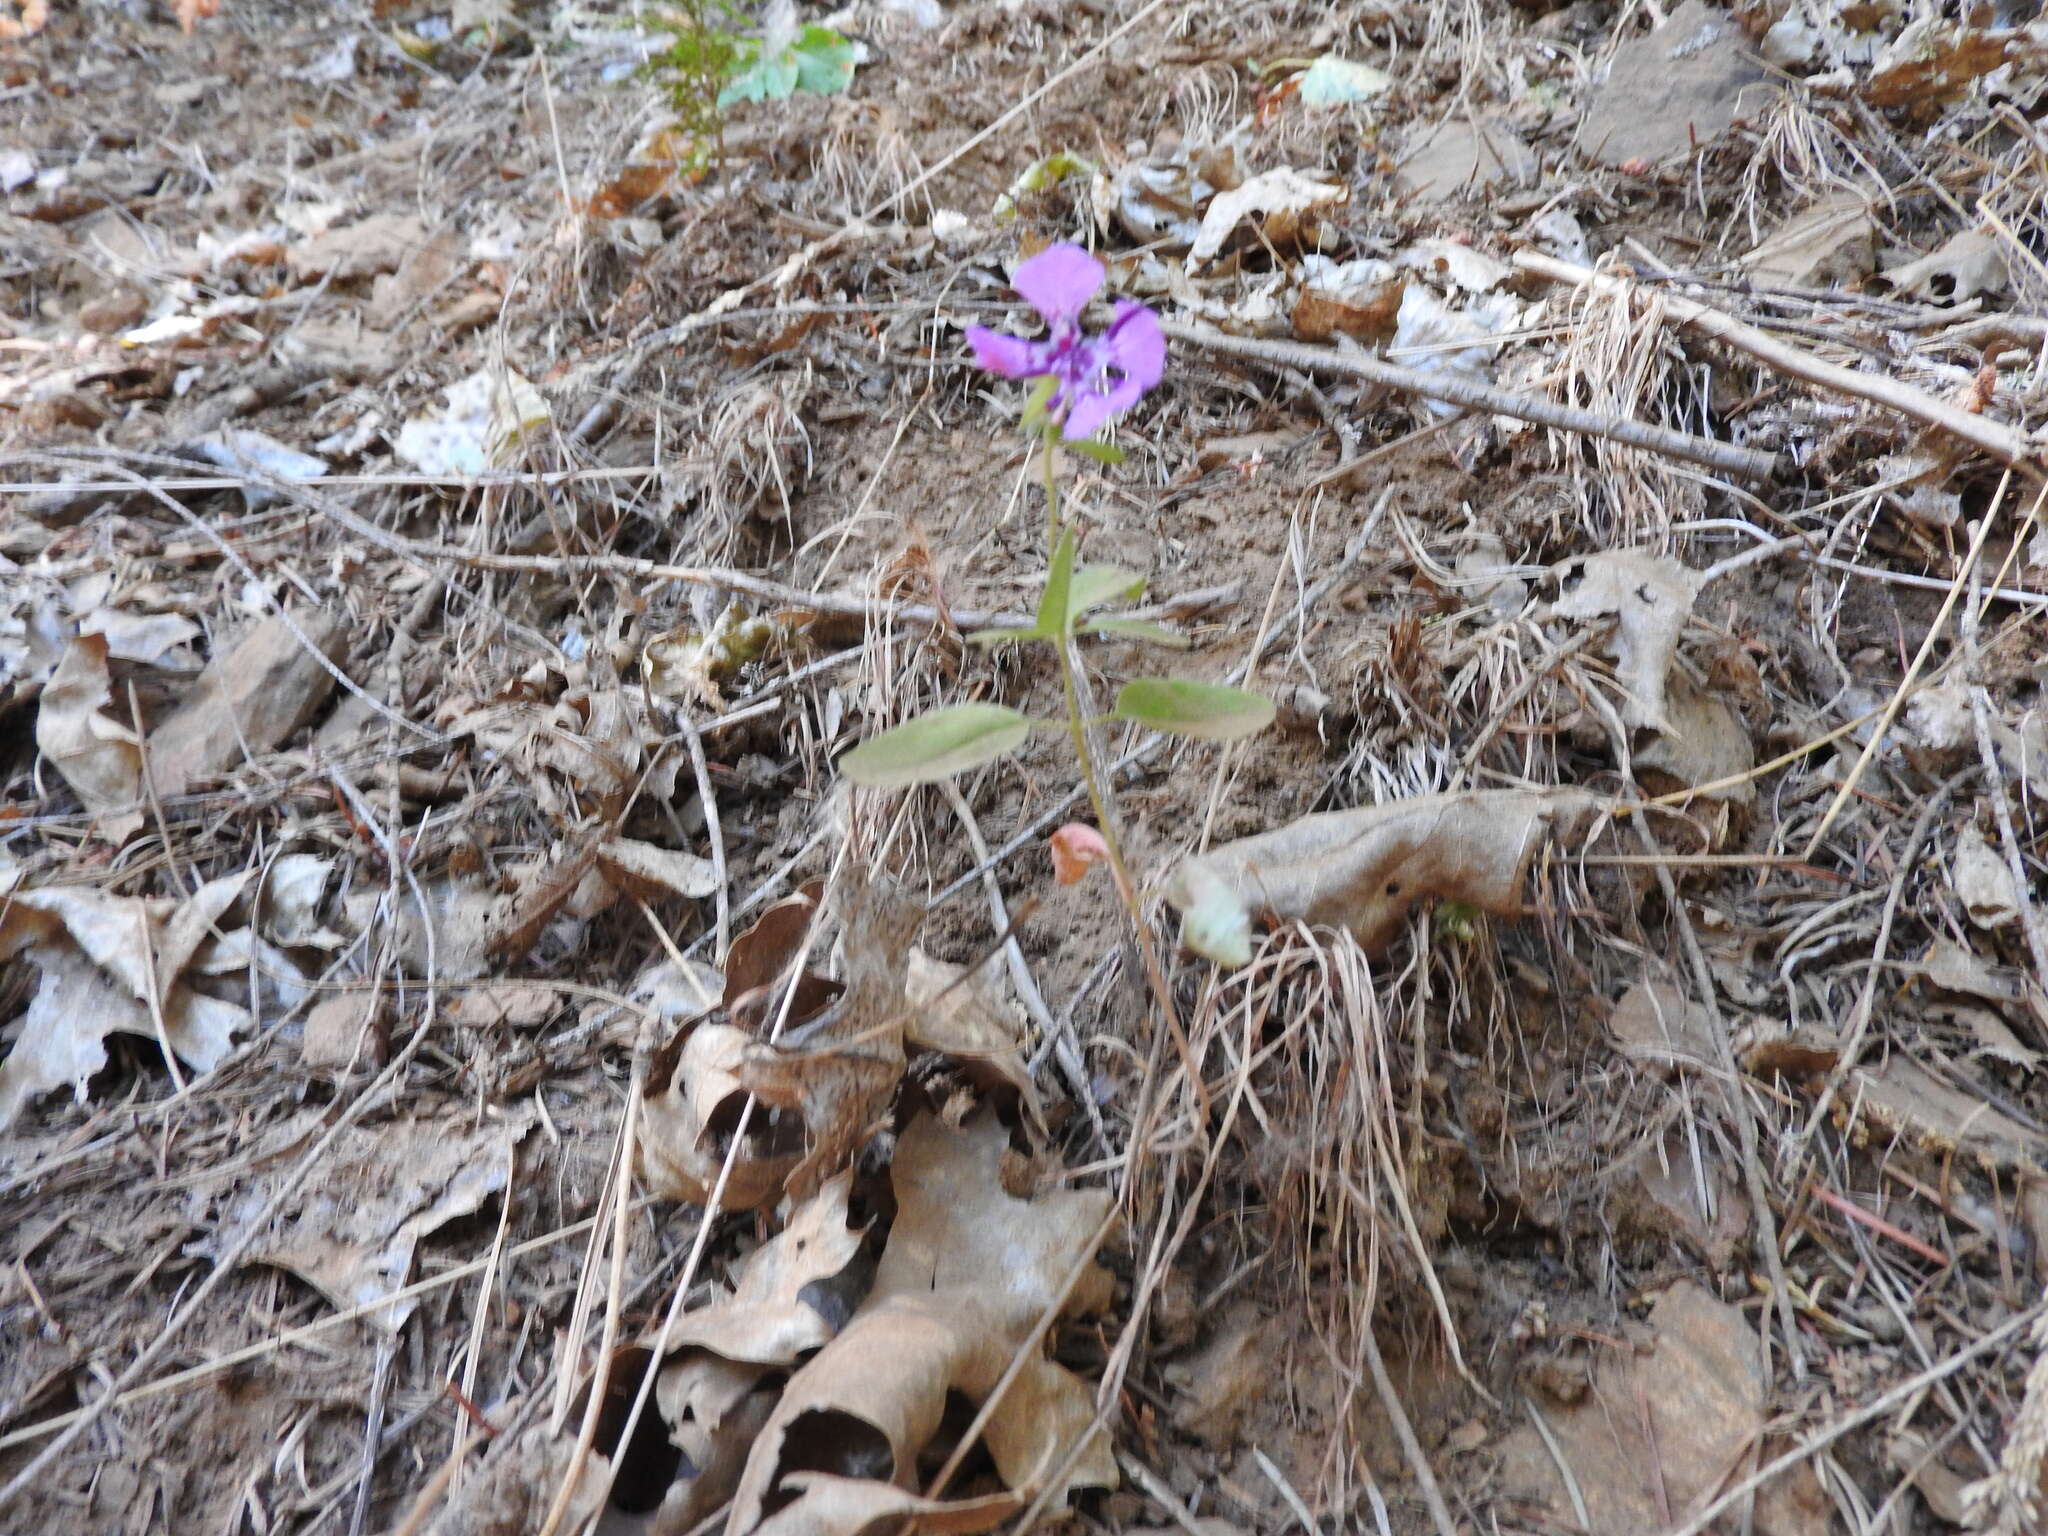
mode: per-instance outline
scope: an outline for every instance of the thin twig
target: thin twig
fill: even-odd
[[[1459,1527],[1451,1514],[1424,1450],[1400,1401],[1369,1323],[1362,1331],[1361,1342],[1377,1392],[1440,1536],[1457,1536]]]
[[[1843,1416],[1773,1460],[1761,1466],[1665,1536],[1699,1536],[1714,1526],[1720,1517],[1758,1489],[1850,1433],[1893,1412],[1896,1408],[1948,1379],[1964,1367],[2034,1323],[2048,1303],[2037,1303],[1935,1366],[1931,1366],[1895,1386],[1862,1407]]]
[[[1465,408],[1505,415],[1557,430],[1593,436],[1700,465],[1731,477],[1760,482],[1772,480],[1778,469],[1777,456],[1629,419],[1598,415],[1536,397],[1493,388],[1451,370],[1427,371],[1393,364],[1374,357],[1288,341],[1230,336],[1205,326],[1166,319],[1160,323],[1168,336],[1217,353],[1255,359],[1280,367],[1341,374]]]
[[[1671,921],[1677,926],[1683,949],[1708,1016],[1709,1033],[1713,1042],[1730,1114],[1735,1123],[1748,1197],[1754,1208],[1758,1246],[1762,1251],[1795,1381],[1805,1380],[1806,1365],[1785,1273],[1777,1223],[1762,1172],[1754,1107],[1746,1094],[1718,1002],[1714,976],[1668,867],[1661,863],[1652,866]],[[1662,853],[1646,817],[1636,817],[1638,837],[1649,854]]]
[[[1658,296],[1666,315],[1751,356],[1786,375],[1886,407],[1970,443],[2008,465],[2040,479],[2044,446],[2014,427],[1968,412],[1885,375],[1860,372],[1823,360],[1696,301],[1660,289]],[[1630,293],[1633,286],[1620,277],[1602,273],[1531,250],[1516,252],[1514,265],[1551,280],[1611,295]]]

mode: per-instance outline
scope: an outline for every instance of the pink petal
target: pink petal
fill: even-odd
[[[997,332],[981,326],[968,326],[965,333],[980,367],[1009,379],[1021,379],[1038,375],[1048,371],[1041,356],[1042,344],[1028,339]]]
[[[1106,279],[1103,266],[1079,246],[1061,242],[1018,264],[1012,275],[1012,285],[1050,323],[1076,320]]]
[[[1119,409],[1108,394],[1086,393],[1077,399],[1062,424],[1062,436],[1068,440],[1078,441],[1092,437]]]
[[[1155,314],[1143,304],[1127,299],[1118,301],[1112,323],[1103,338],[1106,353],[1111,363],[1137,384],[1140,394],[1156,385],[1163,376],[1166,354],[1166,341]]]

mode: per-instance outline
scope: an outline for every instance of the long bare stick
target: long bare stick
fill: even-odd
[[[2016,428],[1967,411],[1885,375],[1857,371],[1825,361],[1708,306],[1660,289],[1659,296],[1665,315],[1744,352],[1783,374],[1888,408],[1968,442],[2009,465],[2040,479],[2048,445],[2034,440]],[[1514,256],[1515,266],[1552,280],[1611,295],[1629,292],[1631,285],[1618,276],[1601,273],[1533,251],[1521,251]]]
[[[1344,375],[1467,408],[1496,413],[1559,430],[1598,437],[1700,465],[1738,479],[1761,482],[1773,479],[1779,464],[1775,455],[1625,418],[1597,415],[1536,397],[1493,388],[1448,370],[1430,371],[1400,366],[1374,357],[1288,341],[1238,337],[1176,320],[1161,320],[1166,335],[1213,352],[1255,359],[1279,366]]]

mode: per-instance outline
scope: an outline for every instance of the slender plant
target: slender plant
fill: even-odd
[[[1121,849],[1106,783],[1092,752],[1075,657],[1077,640],[1091,633],[1181,649],[1186,637],[1111,606],[1140,595],[1146,577],[1118,566],[1078,564],[1076,530],[1063,512],[1058,478],[1062,447],[1108,465],[1122,460],[1119,449],[1094,437],[1115,416],[1135,405],[1164,375],[1167,345],[1156,316],[1140,302],[1119,299],[1106,329],[1092,334],[1081,326],[1082,313],[1106,280],[1102,265],[1078,246],[1060,243],[1019,264],[1012,284],[1045,321],[1045,335],[1029,339],[974,326],[966,334],[979,366],[1006,379],[1036,381],[1019,423],[1037,443],[1046,501],[1048,577],[1032,626],[978,631],[966,637],[978,645],[1021,643],[1050,645],[1061,675],[1065,726],[1099,831],[1099,844],[1082,829],[1066,829],[1065,852],[1092,853],[1107,863],[1135,929],[1156,1000],[1170,1024],[1175,1016]],[[977,702],[934,710],[873,737],[846,755],[840,766],[850,780],[871,787],[907,786],[939,780],[1015,751],[1039,726],[1058,726],[1003,705]],[[1273,719],[1273,703],[1255,692],[1186,678],[1146,677],[1124,683],[1107,718],[1201,739],[1227,741],[1255,733]]]
[[[813,23],[798,27],[791,18],[774,14],[760,30],[750,30],[748,15],[732,0],[675,0],[649,13],[640,23],[667,40],[647,61],[646,70],[665,90],[676,118],[675,128],[692,147],[690,170],[723,160],[725,112],[738,103],[777,100],[801,91],[828,96],[846,90],[857,67],[853,44],[834,30]]]

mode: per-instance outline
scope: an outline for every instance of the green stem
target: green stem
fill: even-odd
[[[1091,749],[1071,644],[1071,616],[1062,615],[1063,632],[1052,638],[1059,665],[1068,730],[1083,781],[1104,844],[1120,902],[1126,910],[1155,1003],[1179,1051],[1190,1087],[1206,1116],[1207,1096],[1192,1052],[1179,1021],[1172,994],[1144,918],[1137,892],[1124,859],[1115,819]],[[1048,512],[1048,557],[1057,549],[1062,526],[1056,466],[1056,427],[1048,423],[1043,433],[1044,488]]]

